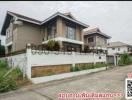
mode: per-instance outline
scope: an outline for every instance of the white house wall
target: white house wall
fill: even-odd
[[[111,55],[115,54],[116,53],[120,53],[121,54],[125,52],[128,52],[128,48],[126,47],[113,47],[116,49],[114,50],[111,48],[107,48],[108,50],[108,54]],[[120,48],[120,50],[117,49]]]

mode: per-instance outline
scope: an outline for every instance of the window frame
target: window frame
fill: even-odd
[[[115,50],[114,46],[113,48],[112,46],[112,50]]]
[[[47,39],[51,39],[53,35],[54,38],[55,37],[57,29],[56,31],[56,25],[48,25],[47,28]],[[50,38],[48,37],[51,36]]]
[[[76,40],[76,28],[69,25],[66,25],[66,38],[68,38],[68,39]],[[71,34],[71,33],[73,33]],[[71,37],[71,36],[73,36]],[[72,30],[72,31],[71,30]],[[71,32],[70,32],[71,31]]]
[[[88,43],[90,43],[94,42],[94,37],[88,37],[87,39]],[[89,41],[89,39],[92,39],[92,41]]]

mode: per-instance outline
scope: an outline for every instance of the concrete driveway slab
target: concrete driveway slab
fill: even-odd
[[[30,91],[23,91],[25,92],[17,93],[13,94],[8,96],[8,95],[3,98],[0,98],[0,100],[49,100],[49,99],[37,93]]]

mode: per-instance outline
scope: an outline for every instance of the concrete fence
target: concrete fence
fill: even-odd
[[[6,60],[8,63],[9,67],[19,67],[23,73],[24,74],[26,74],[27,60],[27,54],[26,53],[22,53],[22,54],[13,55],[13,56],[4,57],[0,58],[0,60]]]
[[[35,52],[34,50],[28,49],[27,52],[27,70],[28,68],[27,74],[30,79],[31,77],[31,71],[32,67],[39,66],[57,65],[60,65],[71,64],[74,68],[75,64],[86,63],[93,63],[95,64],[97,62],[106,62],[106,55],[104,54],[100,54],[86,53],[88,54],[83,53],[71,52],[72,53],[67,52],[63,53],[64,52],[60,52],[58,53],[53,51],[49,52],[41,53],[41,54],[39,53],[43,51],[35,51],[37,52],[35,54],[32,52]]]
[[[28,48],[26,52],[26,53],[10,56],[8,57],[0,58],[0,60],[5,60],[5,58],[8,62],[10,66],[15,67],[20,67],[20,68],[23,72],[24,73],[26,74],[29,79],[33,81],[34,79],[31,75],[32,75],[32,67],[42,66],[45,67],[43,66],[56,65],[60,65],[71,64],[73,66],[77,65],[75,64],[88,63],[93,63],[95,64],[97,62],[106,62],[106,55],[104,54],[98,54],[90,53],[84,54],[86,53],[69,52],[64,52],[66,53],[62,52],[52,51],[51,52],[45,51],[45,53],[41,51],[36,50],[35,52],[35,50],[31,50],[31,48]],[[36,84],[37,82],[36,83],[37,78],[35,78],[35,80]],[[46,77],[48,77],[47,75]],[[41,78],[43,78],[42,76]],[[56,79],[55,77],[54,79]],[[40,77],[39,78],[40,80]]]

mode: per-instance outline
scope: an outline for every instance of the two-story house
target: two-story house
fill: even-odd
[[[127,53],[132,53],[132,46],[128,44],[118,41],[114,42],[112,42],[108,43],[107,47],[108,51],[108,55],[120,54]]]
[[[88,45],[90,49],[96,49],[99,50],[97,49],[107,50],[107,43],[108,41],[107,40],[111,38],[111,37],[107,35],[102,32],[101,32],[99,28],[89,28],[86,30],[85,28],[84,33],[84,41],[85,45]]]
[[[81,22],[76,19],[69,13],[65,13],[65,14],[58,12],[49,17],[43,21],[41,21],[31,18],[25,16],[12,12],[8,11],[5,18],[1,32],[2,35],[6,35],[6,53],[8,53],[21,50],[26,48],[26,44],[28,43],[32,43],[37,45],[40,44],[46,43],[48,40],[53,39],[59,41],[60,45],[63,46],[68,47],[66,46],[71,46],[76,49],[77,48],[83,48],[84,43],[83,40],[83,29],[88,27],[89,26]]]

